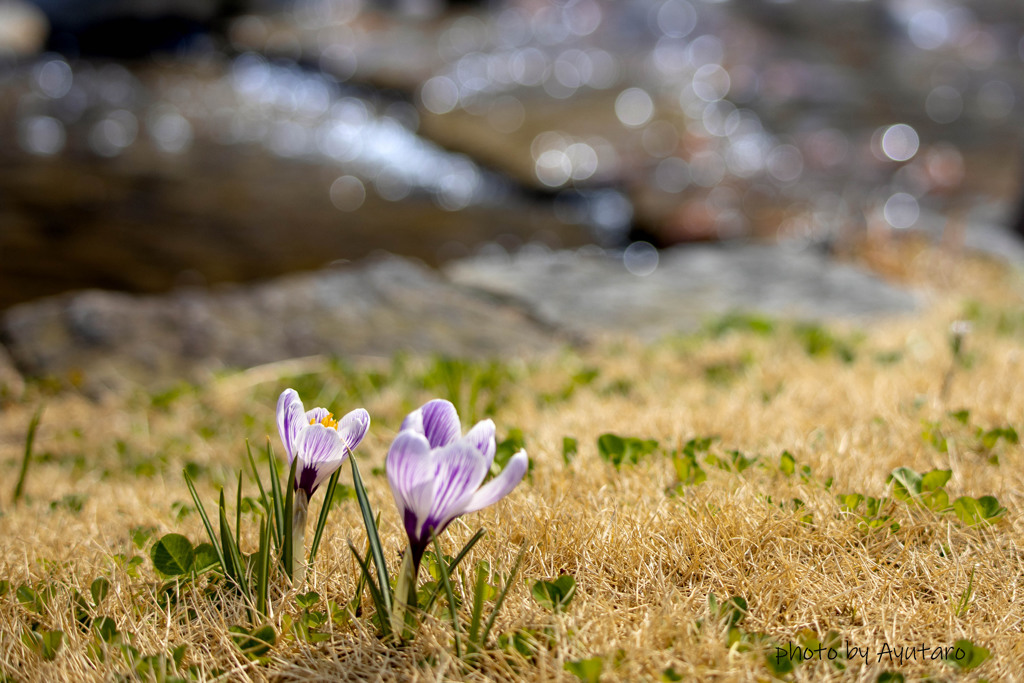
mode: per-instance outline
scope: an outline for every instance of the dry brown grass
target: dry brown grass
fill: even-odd
[[[430,617],[413,643],[399,650],[380,643],[366,618],[336,627],[327,642],[311,645],[294,638],[279,640],[266,664],[251,663],[234,648],[226,628],[247,621],[243,605],[227,595],[218,607],[198,590],[185,590],[178,605],[160,610],[153,595],[160,583],[145,550],[133,549],[130,530],[141,525],[184,533],[196,543],[205,537],[197,514],[176,522],[171,504],[190,500],[179,472],[186,461],[201,465],[200,492],[212,506],[217,482],[229,482],[243,462],[244,441],[273,433],[274,399],[295,378],[269,373],[236,375],[184,394],[160,409],[144,394],[97,404],[68,393],[45,397],[38,386],[0,414],[0,504],[0,574],[12,587],[0,600],[0,671],[13,681],[110,680],[129,671],[119,656],[97,664],[86,653],[92,636],[76,627],[67,606],[70,586],[86,593],[94,577],[109,577],[113,589],[97,613],[113,618],[144,655],[187,643],[186,661],[204,678],[271,680],[570,680],[563,663],[594,656],[604,657],[604,680],[658,680],[669,666],[688,680],[754,680],[771,678],[764,659],[773,647],[733,647],[708,613],[708,594],[745,597],[751,609],[739,627],[781,643],[796,641],[806,629],[823,636],[830,631],[872,654],[840,671],[821,661],[804,662],[793,675],[794,680],[873,680],[887,669],[912,679],[960,677],[954,668],[936,661],[877,661],[883,645],[939,647],[967,637],[993,655],[967,679],[1016,680],[1024,669],[1024,582],[1024,448],[998,443],[994,466],[967,427],[946,416],[949,410],[967,408],[973,425],[1024,427],[1021,289],[1019,276],[985,261],[903,244],[884,264],[891,274],[929,291],[930,307],[917,318],[879,322],[863,330],[853,363],[807,354],[787,324],[766,336],[744,333],[666,340],[650,347],[615,339],[589,350],[508,363],[512,378],[494,416],[500,437],[514,426],[523,429],[534,475],[503,502],[454,524],[443,540],[451,553],[480,525],[489,531],[470,556],[507,567],[523,542],[530,545],[520,576],[530,581],[572,573],[579,592],[565,615],[553,615],[535,603],[523,579],[511,591],[494,632],[551,628],[555,642],[530,661],[505,655],[494,643],[476,669],[461,668],[451,653],[451,626]],[[835,501],[838,493],[886,494],[886,474],[898,467],[952,469],[949,497],[995,495],[1008,513],[993,526],[966,527],[956,517],[897,503],[891,512],[900,529],[867,531]],[[394,570],[404,539],[384,477],[374,475],[404,413],[433,394],[417,385],[426,358],[384,365],[382,386],[363,385],[361,399],[375,421],[358,454],[373,504],[382,510],[381,534]],[[677,477],[664,451],[618,469],[598,458],[596,439],[605,432],[656,439],[669,451],[693,436],[717,436],[712,453],[737,449],[764,462],[738,473],[704,465],[708,481],[667,496]],[[311,586],[327,599],[350,600],[358,577],[345,542],[365,543],[356,505],[348,502],[332,515]],[[966,342],[973,365],[957,371],[945,402],[937,394],[950,361],[948,328],[972,298],[987,310]],[[320,390],[319,398],[304,392],[307,404],[328,403],[341,412],[355,407],[351,378],[370,369],[368,364],[345,376],[327,361],[301,381]],[[14,508],[10,500],[29,417],[44,399],[46,406],[24,502]],[[65,631],[64,648],[47,663],[21,643],[20,634],[33,623]],[[60,586],[44,615],[32,614],[15,599],[14,588],[42,581]],[[541,401],[586,366],[599,368],[598,378],[565,400]],[[950,445],[944,454],[922,439],[922,424],[941,421]],[[776,468],[784,449],[813,471],[807,482]],[[118,552],[146,557],[134,578],[112,558]],[[562,463],[562,437],[578,437],[580,452],[571,466]],[[1016,315],[1018,329],[1000,332],[994,319],[999,311]],[[275,617],[298,611],[289,595],[276,596]],[[69,493],[85,496],[80,512],[56,503]],[[965,611],[958,608],[973,571],[974,590]],[[734,369],[709,379],[709,365]],[[828,327],[844,339],[853,328]],[[242,541],[253,551],[254,533]]]

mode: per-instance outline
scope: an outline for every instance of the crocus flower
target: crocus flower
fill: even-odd
[[[429,402],[407,416],[389,451],[386,461],[387,477],[408,536],[414,577],[423,554],[433,535],[440,534],[456,517],[479,510],[500,500],[520,482],[527,470],[528,458],[525,451],[521,450],[512,456],[501,473],[484,485],[483,481],[491,467],[496,451],[495,424],[489,419],[479,422],[463,437],[456,408],[446,400],[437,399]]]
[[[304,569],[304,535],[309,499],[320,485],[328,479],[343,463],[350,452],[356,448],[366,434],[370,420],[367,410],[356,409],[337,420],[327,409],[319,407],[306,411],[296,391],[289,388],[280,395],[277,405],[277,422],[281,438],[287,453],[289,465],[296,460],[293,535],[295,546],[299,551],[294,554],[293,579],[300,584]]]

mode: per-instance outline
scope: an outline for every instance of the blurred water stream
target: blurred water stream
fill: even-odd
[[[834,244],[870,232],[930,231],[937,236],[970,222],[971,212],[1006,213],[1019,194],[1024,8],[1010,1],[896,0],[872,1],[514,0],[448,8],[431,2],[394,3],[388,11],[358,0],[312,0],[234,17],[211,32],[184,35],[175,50],[132,61],[47,53],[8,63],[0,78],[0,309],[22,300],[86,286],[157,292],[178,285],[254,280],[388,250],[436,264],[477,251],[597,245],[622,249],[639,238],[661,245],[697,240],[768,238],[799,248]]]

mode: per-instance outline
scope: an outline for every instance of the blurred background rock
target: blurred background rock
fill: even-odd
[[[510,252],[581,248],[627,263],[632,246],[749,240],[773,243],[787,252],[836,252],[865,240],[883,242],[909,232],[1013,254],[1004,225],[1013,225],[1019,196],[1024,69],[1024,5],[1016,1],[898,0],[517,0],[449,3],[435,0],[0,0],[0,310],[47,295],[93,287],[130,292],[161,292],[222,282],[248,282],[358,259],[382,249],[437,265],[468,256],[506,263]]]

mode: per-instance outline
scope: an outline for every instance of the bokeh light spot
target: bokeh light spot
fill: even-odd
[[[636,276],[645,277],[655,272],[659,263],[659,254],[657,248],[645,241],[638,241],[630,244],[623,252],[623,263],[628,272]]]
[[[903,229],[910,228],[917,222],[920,215],[920,208],[917,199],[908,193],[898,192],[889,197],[883,208],[883,214],[886,221],[894,228]]]
[[[329,191],[331,202],[339,210],[349,212],[359,209],[364,203],[366,196],[365,186],[360,179],[350,175],[344,175],[337,178],[332,184]]]
[[[66,135],[63,124],[57,119],[47,116],[33,116],[20,122],[18,133],[19,144],[27,152],[41,156],[51,156],[60,152],[65,145]]]
[[[440,115],[448,113],[455,109],[459,102],[459,89],[454,81],[446,76],[436,76],[426,81],[421,88],[420,97],[425,108],[432,113]]]
[[[632,87],[621,92],[615,100],[615,113],[622,124],[628,127],[640,127],[647,123],[652,117],[654,113],[654,104],[652,99],[646,91],[640,88]]]
[[[73,81],[73,75],[71,67],[62,59],[51,59],[37,65],[34,70],[34,77],[35,85],[39,92],[49,98],[56,99],[64,96],[70,91]]]
[[[902,162],[911,159],[917,152],[919,148],[919,137],[915,129],[907,124],[900,123],[888,127],[881,136],[881,148],[886,157],[894,161]]]

